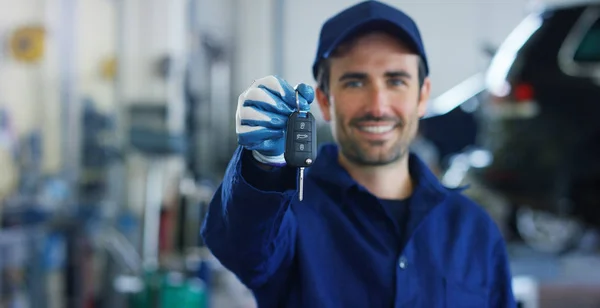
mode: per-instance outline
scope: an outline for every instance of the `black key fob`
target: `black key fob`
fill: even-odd
[[[317,151],[316,124],[314,116],[309,112],[300,112],[296,111],[291,114],[288,120],[286,135],[286,146],[284,156],[287,164],[292,167],[302,168],[311,166],[314,162],[316,157]]]

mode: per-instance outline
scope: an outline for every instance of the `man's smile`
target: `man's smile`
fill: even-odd
[[[397,126],[395,125],[387,124],[383,124],[375,125],[370,124],[366,125],[357,125],[356,128],[361,131],[376,134],[382,134],[390,132]]]

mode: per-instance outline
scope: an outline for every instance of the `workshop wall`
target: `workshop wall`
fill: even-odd
[[[101,63],[109,58],[114,51],[115,20],[111,1],[97,0],[79,1],[72,11],[65,8],[65,1],[55,0],[24,0],[20,1],[0,0],[0,68],[0,106],[6,110],[16,135],[23,136],[39,130],[43,141],[43,168],[45,172],[55,172],[60,168],[62,156],[61,147],[61,125],[68,115],[61,113],[61,78],[65,77],[64,68],[74,71],[73,80],[77,85],[77,92],[93,99],[99,107],[106,109],[113,104],[112,84],[101,76]],[[23,27],[40,27],[44,31],[42,47],[38,57],[20,58],[11,51],[11,40],[16,31]],[[61,44],[68,37],[73,37],[75,44],[68,46]],[[68,48],[71,53],[64,53]],[[73,19],[65,18],[70,15]]]

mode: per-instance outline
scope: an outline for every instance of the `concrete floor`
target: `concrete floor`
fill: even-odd
[[[536,282],[538,291],[534,296],[538,302],[529,306],[524,305],[523,308],[600,308],[600,252],[576,252],[567,254],[563,256],[553,256],[533,251],[524,245],[514,244],[508,247],[511,257],[511,268],[514,277],[528,277]]]

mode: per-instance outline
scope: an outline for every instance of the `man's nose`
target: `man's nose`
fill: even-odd
[[[370,104],[369,109],[372,114],[377,117],[381,117],[385,115],[389,107],[388,96],[385,87],[380,85],[376,84],[372,86],[370,96]]]

